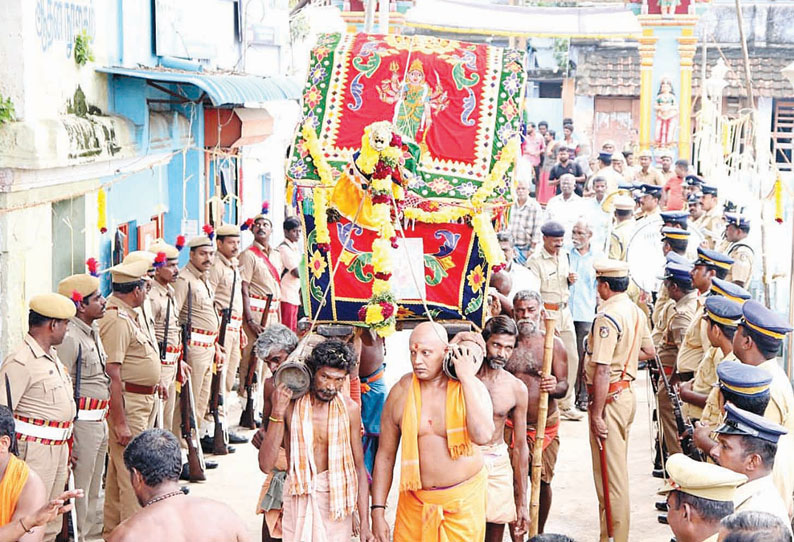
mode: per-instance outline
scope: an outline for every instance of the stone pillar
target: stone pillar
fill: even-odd
[[[697,39],[694,35],[694,27],[683,27],[679,41],[678,49],[680,61],[680,89],[679,112],[678,154],[681,159],[691,160],[691,144],[692,128],[691,124],[692,110],[692,87],[693,61],[697,45]]]
[[[652,109],[652,103],[654,94],[653,83],[653,63],[656,47],[657,38],[653,36],[653,28],[643,28],[642,35],[639,39],[640,69],[640,125],[639,130],[640,146],[640,150],[649,150],[651,145]]]

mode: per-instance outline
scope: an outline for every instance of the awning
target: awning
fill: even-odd
[[[245,105],[252,106],[275,100],[296,100],[301,98],[302,94],[301,84],[286,77],[264,77],[249,75],[212,74],[201,72],[193,72],[159,69],[137,69],[118,67],[100,67],[96,71],[114,75],[130,77],[162,82],[193,85],[203,90],[214,106]]]
[[[559,37],[600,39],[637,37],[641,35],[641,27],[634,13],[620,4],[613,6],[553,7],[529,7],[504,5],[462,0],[425,0],[407,11],[405,25],[440,32],[502,36],[529,37]]]

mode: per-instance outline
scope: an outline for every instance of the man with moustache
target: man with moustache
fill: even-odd
[[[220,408],[222,417],[226,417],[230,409],[230,400],[237,370],[241,358],[242,308],[241,278],[238,268],[238,257],[240,246],[240,229],[236,225],[223,224],[216,230],[216,247],[215,260],[209,272],[209,283],[215,294],[214,299],[216,311],[221,319],[224,312],[231,306],[223,347],[225,351],[225,362],[223,366],[217,366],[215,370],[222,372],[221,382],[223,387],[221,392],[225,398]],[[228,430],[227,435],[229,444],[240,444],[248,442],[247,438]]]
[[[583,419],[583,414],[574,407],[574,388],[577,375],[576,368],[577,364],[572,360],[578,360],[578,352],[576,344],[576,335],[573,318],[569,306],[570,288],[577,280],[577,275],[570,270],[569,258],[562,251],[565,228],[557,221],[548,221],[540,228],[543,235],[543,248],[532,256],[527,264],[528,269],[540,282],[539,290],[545,310],[554,314],[556,321],[555,329],[563,343],[566,351],[568,363],[567,387],[565,396],[560,400],[560,414],[563,419],[577,421]]]
[[[75,413],[71,380],[65,368],[61,363],[54,347],[61,343],[66,333],[68,321],[76,315],[75,304],[67,297],[56,293],[33,296],[29,304],[28,325],[29,329],[22,344],[4,359],[0,367],[0,402],[10,397],[8,407],[14,414],[18,457],[37,473],[43,482],[45,499],[54,499],[62,493],[68,477],[69,448],[68,442]],[[60,527],[61,522],[50,521],[45,528],[44,540],[52,541]]]
[[[540,296],[536,291],[522,291],[515,296],[514,313],[518,323],[518,344],[504,368],[524,383],[528,392],[528,399],[526,415],[526,440],[528,447],[527,469],[532,464],[537,433],[537,421],[540,392],[548,392],[548,406],[546,427],[544,432],[539,511],[539,532],[543,532],[552,502],[551,482],[553,477],[560,444],[558,432],[560,419],[557,401],[566,395],[568,388],[568,367],[566,350],[561,340],[555,336],[553,347],[551,375],[543,377],[541,373],[543,363],[545,334],[541,322],[544,313]],[[515,444],[524,438],[514,438],[519,429],[507,427],[505,431],[507,441]],[[523,540],[523,535],[513,536],[514,540]]]
[[[281,322],[294,332],[296,331],[298,310],[300,303],[300,283],[299,268],[301,261],[301,252],[298,244],[301,234],[301,224],[299,219],[295,217],[287,217],[283,224],[283,232],[285,238],[279,246],[278,251],[283,267],[281,278],[281,291],[280,310]]]
[[[270,248],[270,239],[272,232],[272,221],[266,216],[267,207],[265,202],[262,214],[255,215],[250,229],[255,241],[238,256],[238,264],[241,281],[242,307],[244,324],[243,328],[247,341],[247,346],[243,348],[239,366],[240,375],[247,375],[254,342],[266,326],[272,323],[280,322],[281,264],[279,252]],[[272,295],[269,311],[264,323],[262,316],[267,304],[267,295]],[[245,386],[238,386],[238,395],[243,396],[245,392]]]
[[[106,370],[110,378],[109,433],[109,456],[105,487],[104,521],[103,536],[107,536],[120,523],[132,515],[139,507],[123,462],[123,450],[134,436],[153,426],[157,413],[155,394],[159,386],[161,366],[155,338],[145,327],[137,310],[146,298],[146,278],[149,265],[146,261],[136,261],[131,263],[122,263],[110,269],[113,293],[108,300],[106,313],[99,323],[99,332],[108,357]]]
[[[222,367],[224,359],[223,347],[217,343],[220,320],[214,304],[215,293],[208,276],[214,260],[214,248],[212,239],[206,235],[192,238],[187,246],[190,250],[189,262],[180,272],[174,287],[176,304],[180,309],[179,319],[181,324],[186,324],[188,313],[188,288],[191,293],[191,328],[187,330],[190,350],[187,362],[191,368],[191,380],[194,397],[195,413],[196,420],[202,420],[209,406],[213,363]],[[209,431],[209,424],[205,421],[202,428],[197,428],[200,435],[206,435]],[[176,426],[181,426],[181,414],[177,409]],[[227,446],[227,453],[233,452],[234,448]]]
[[[485,542],[502,542],[505,524],[513,524],[512,534],[522,536],[528,529],[527,479],[528,469],[528,449],[525,439],[517,439],[514,444],[511,463],[511,455],[504,437],[506,426],[521,434],[526,431],[527,389],[523,382],[504,369],[515,347],[518,333],[515,322],[507,316],[500,315],[492,318],[486,323],[482,331],[485,353],[485,359],[477,374],[488,390],[493,406],[495,431],[490,443],[480,447],[488,473]],[[472,333],[460,334],[455,338]]]
[[[346,343],[333,339],[319,343],[305,361],[311,376],[310,392],[293,401],[293,392],[284,383],[280,384],[273,395],[267,430],[259,450],[259,464],[262,471],[269,474],[274,469],[282,444],[287,454],[288,474],[284,483],[283,519],[282,524],[284,541],[349,542],[353,533],[353,512],[358,506],[360,523],[360,541],[367,542],[373,541],[366,512],[369,501],[369,487],[360,435],[361,421],[359,405],[340,391],[356,360],[354,352]]]
[[[74,423],[72,450],[71,456],[75,487],[84,489],[85,497],[75,501],[78,524],[75,528],[83,539],[102,524],[102,518],[98,518],[96,514],[108,445],[108,429],[106,421],[110,395],[110,380],[105,369],[106,355],[99,333],[97,321],[104,316],[106,301],[99,290],[100,282],[98,278],[87,274],[76,274],[63,279],[58,286],[59,293],[72,299],[76,308],[76,315],[69,322],[63,342],[55,348],[60,359],[69,372],[74,387],[79,393],[77,418]]]
[[[170,430],[176,435],[181,435],[181,429],[174,425],[174,414],[176,406],[176,373],[177,365],[182,349],[179,319],[179,307],[175,304],[173,286],[179,275],[178,261],[179,250],[159,239],[149,247],[161,260],[155,269],[154,279],[148,296],[151,305],[156,337],[161,359],[161,384],[165,388],[162,425],[164,429]],[[165,337],[166,327],[169,335]]]
[[[423,322],[413,329],[409,342],[413,373],[403,376],[389,393],[382,418],[379,448],[375,463],[372,487],[372,524],[376,542],[390,542],[390,530],[385,518],[386,499],[391,485],[398,446],[402,443],[401,474],[394,537],[395,542],[458,540],[483,540],[485,535],[487,474],[481,453],[476,445],[485,445],[491,441],[494,433],[493,410],[487,388],[476,376],[476,366],[472,352],[468,347],[448,344],[444,327],[434,322]],[[448,350],[457,379],[448,378],[442,368]]]

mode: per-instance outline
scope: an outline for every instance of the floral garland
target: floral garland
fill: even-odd
[[[324,254],[330,250],[330,235],[327,220],[328,198],[327,190],[333,186],[334,182],[333,171],[321,150],[316,132],[307,121],[303,126],[301,132],[321,181],[321,186],[317,186],[313,191],[313,198],[316,240],[317,246]]]
[[[391,248],[398,247],[394,223],[401,208],[404,195],[400,167],[403,156],[403,144],[400,136],[392,131],[388,145],[383,146],[384,130],[391,130],[387,124],[376,123],[367,127],[363,135],[360,153],[355,164],[363,174],[370,176],[370,192],[373,218],[378,225],[378,238],[373,241],[372,250],[372,263],[374,275],[373,294],[368,302],[359,312],[359,318],[372,327],[382,337],[387,337],[395,331],[396,319],[396,301],[391,292],[390,282],[392,274]],[[383,148],[377,149],[374,144],[377,136]],[[396,212],[392,213],[391,199],[394,200]]]

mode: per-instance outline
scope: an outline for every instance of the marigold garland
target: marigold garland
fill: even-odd
[[[379,225],[378,236],[372,243],[373,295],[359,311],[359,319],[374,329],[383,338],[395,332],[397,306],[391,290],[392,264],[391,249],[398,247],[394,223],[400,210],[406,219],[430,223],[448,223],[471,216],[473,230],[479,238],[487,262],[496,270],[505,266],[505,260],[491,222],[491,211],[482,207],[502,182],[510,166],[514,163],[519,149],[518,140],[514,138],[504,147],[488,176],[471,198],[471,208],[448,205],[429,210],[414,207],[402,209],[405,194],[400,168],[404,153],[401,137],[394,132],[388,145],[381,152],[373,147],[373,131],[383,127],[375,124],[366,127],[361,139],[361,149],[354,163],[363,174],[370,176],[370,194],[373,216]],[[313,191],[314,214],[317,246],[325,252],[330,248],[330,237],[327,221],[328,191],[334,184],[333,170],[323,154],[317,135],[310,124],[304,123],[301,132],[321,182]],[[397,210],[393,213],[392,199]]]

